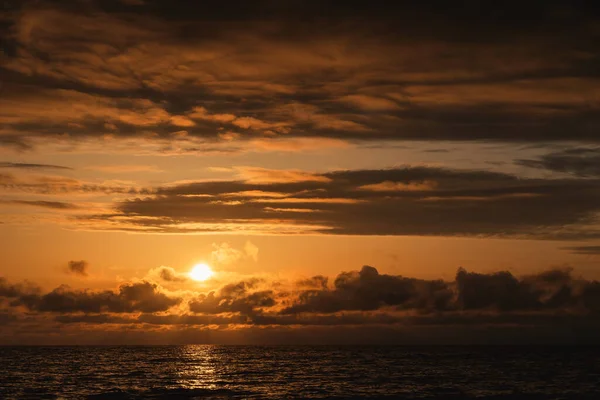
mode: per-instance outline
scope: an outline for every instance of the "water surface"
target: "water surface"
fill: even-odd
[[[166,398],[358,398],[457,399],[469,398],[494,399],[600,399],[600,348],[559,347],[458,347],[266,346],[236,346],[191,345],[187,346],[43,347],[0,347],[0,399],[21,398],[113,398],[117,399]]]

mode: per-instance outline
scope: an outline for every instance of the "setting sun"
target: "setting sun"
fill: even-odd
[[[204,263],[196,264],[189,273],[189,275],[193,280],[198,281],[205,281],[212,277],[214,273],[210,266]]]

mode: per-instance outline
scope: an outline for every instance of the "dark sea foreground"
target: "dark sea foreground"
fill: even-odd
[[[191,345],[187,346],[127,347],[0,347],[0,398],[56,399],[60,398],[121,399],[156,398],[374,398],[422,399],[600,399],[600,348],[566,347],[443,347],[281,346],[236,346]]]

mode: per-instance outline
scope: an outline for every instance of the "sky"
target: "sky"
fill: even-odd
[[[335,343],[596,343],[600,328],[600,12],[594,2],[552,1],[455,2],[273,1],[74,0],[70,1],[4,0],[0,10],[0,344]],[[202,282],[188,274],[199,262],[208,265],[214,274]]]

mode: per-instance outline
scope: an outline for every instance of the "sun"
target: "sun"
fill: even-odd
[[[210,266],[204,263],[200,263],[195,265],[189,273],[190,278],[196,281],[205,281],[212,277],[214,273]]]

